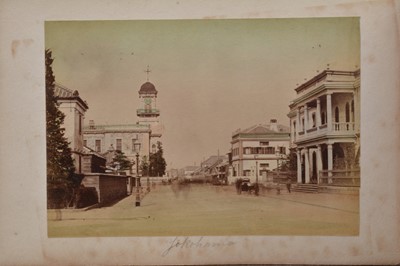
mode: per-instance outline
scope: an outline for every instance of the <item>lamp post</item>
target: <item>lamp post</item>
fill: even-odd
[[[256,170],[255,168],[256,174],[256,184],[258,184],[258,162],[257,158],[258,160],[258,155],[254,155],[254,157],[256,161]]]
[[[136,156],[136,201],[135,205],[136,207],[140,206],[140,193],[139,186],[140,182],[139,171],[139,153],[137,153]]]

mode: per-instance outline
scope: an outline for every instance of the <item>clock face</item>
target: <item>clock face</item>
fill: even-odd
[[[145,104],[151,104],[151,100],[152,102],[151,98],[145,98],[144,100]]]

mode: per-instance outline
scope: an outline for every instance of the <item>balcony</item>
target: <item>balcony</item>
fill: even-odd
[[[316,126],[306,130],[300,132],[299,131],[297,136],[295,136],[295,143],[296,143],[308,140],[313,140],[311,139],[327,136],[333,137],[338,136],[344,136],[353,137],[355,134],[355,124],[352,122],[342,122],[340,123],[332,123],[332,125],[330,129],[328,129],[328,125],[326,124],[316,127]]]
[[[140,116],[156,116],[160,115],[160,111],[157,109],[137,109],[137,115]]]

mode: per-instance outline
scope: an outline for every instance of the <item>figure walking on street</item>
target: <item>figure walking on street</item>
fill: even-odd
[[[287,183],[286,184],[288,192],[291,193],[291,179],[289,176],[287,179]]]

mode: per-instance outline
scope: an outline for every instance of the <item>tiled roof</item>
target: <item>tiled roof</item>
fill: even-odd
[[[273,130],[270,124],[258,124],[260,125],[255,125],[246,129],[242,130],[239,132],[237,133],[254,134],[259,134],[278,133],[288,133],[290,132],[290,128],[286,126],[278,124],[279,125],[276,125],[277,130]]]

